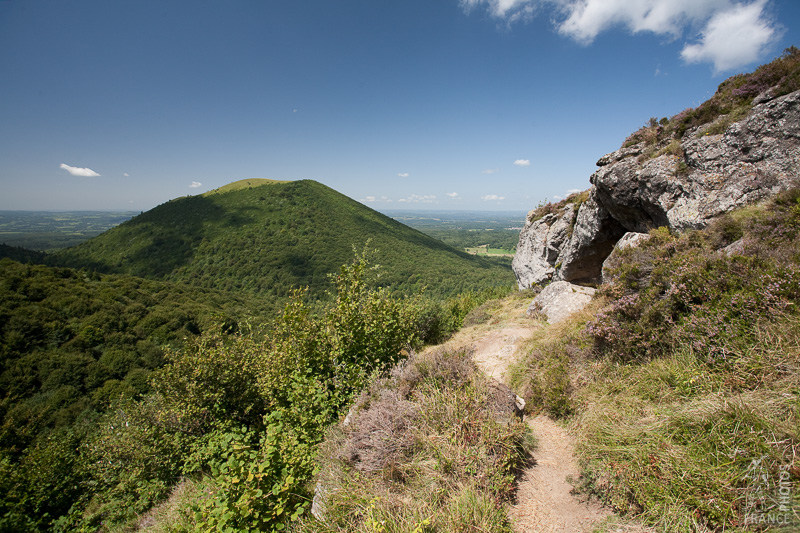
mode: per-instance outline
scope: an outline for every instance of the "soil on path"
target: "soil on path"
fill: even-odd
[[[521,533],[567,533],[590,532],[614,513],[595,502],[590,502],[573,493],[573,486],[568,480],[578,478],[579,470],[574,454],[573,440],[567,430],[545,415],[527,418],[537,440],[537,447],[534,452],[535,463],[525,471],[519,482],[517,501],[508,512],[516,530]],[[521,299],[508,299],[487,323],[462,329],[444,345],[450,348],[472,348],[474,360],[487,375],[503,383],[509,363],[515,359],[518,350],[537,328],[546,327],[544,323],[525,317],[525,311],[529,302]],[[644,532],[648,530],[637,526],[614,525],[605,531]]]

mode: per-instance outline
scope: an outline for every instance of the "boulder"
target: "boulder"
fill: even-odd
[[[576,219],[575,226],[570,239],[563,247],[558,257],[560,267],[555,276],[556,280],[575,282],[596,283],[600,281],[602,264],[613,248],[616,242],[624,235],[626,231],[619,222],[615,220],[603,206],[598,203],[594,195],[590,193],[588,200],[581,204]]]
[[[536,313],[541,313],[545,315],[549,323],[553,324],[563,320],[573,313],[583,309],[591,300],[595,292],[593,288],[576,285],[565,281],[557,281],[550,284],[541,291],[532,302],[527,311],[528,315],[532,315]]]
[[[521,233],[515,256],[512,262],[512,267],[516,276],[519,289],[524,290],[552,279],[559,259],[560,250],[570,238],[576,215],[574,204],[567,204],[558,212],[546,214],[538,219],[536,210],[531,212]]]

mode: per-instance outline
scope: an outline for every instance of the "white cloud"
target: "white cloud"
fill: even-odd
[[[123,173],[124,178],[125,177],[129,177],[129,174],[127,173]]]
[[[450,193],[445,193],[447,194],[445,195],[454,200],[460,200],[461,198],[457,192],[452,192]]]
[[[484,5],[491,16],[505,20],[509,25],[520,20],[525,20],[544,10],[550,11],[550,17],[559,33],[585,45],[591,44],[600,33],[615,28],[622,28],[632,33],[648,32],[669,37],[670,40],[679,39],[694,29],[703,28],[697,43],[684,45],[681,56],[687,63],[710,61],[717,72],[733,69],[756,61],[764,56],[781,31],[776,21],[767,18],[765,11],[770,0],[461,0],[460,5],[467,12]]]
[[[676,38],[680,37],[685,27],[706,20],[716,12],[730,8],[732,4],[731,0],[570,0],[564,6],[563,11],[567,17],[558,24],[558,31],[562,34],[570,37],[581,43],[589,44],[602,32],[616,26],[623,26],[633,33],[648,31],[653,33],[666,35]]]
[[[62,163],[59,168],[66,170],[70,174],[74,176],[87,177],[99,177],[100,174],[88,168],[83,168],[75,167]]]
[[[771,21],[766,20],[764,11],[767,0],[758,0],[750,4],[738,6],[730,10],[717,13],[710,19],[702,32],[699,43],[684,46],[680,56],[688,63],[708,61],[713,63],[716,73],[733,69],[756,61],[765,54],[769,46],[781,33]]]
[[[377,202],[386,203],[391,203],[392,201],[391,199],[384,195],[379,198],[372,195],[370,195],[358,200],[359,202],[366,203],[379,203]]]
[[[409,176],[409,173],[405,172],[406,173],[398,173],[397,175],[404,178]]]
[[[553,198],[553,200],[558,201],[562,199],[562,197],[558,195],[554,195]]]
[[[486,169],[482,171],[482,173],[487,174],[491,174],[498,173],[499,171],[499,169]]]
[[[520,12],[529,12],[533,10],[534,6],[530,0],[460,0],[460,4],[464,10],[469,12],[474,8],[484,3],[488,4],[488,9],[492,15],[499,18],[512,17]]]
[[[202,186],[202,182],[192,181],[191,185],[188,186],[191,188],[198,188]]]
[[[514,165],[521,166],[530,166],[530,161],[526,159],[519,159],[514,161]]]
[[[483,196],[480,198],[485,201],[498,201],[503,200],[506,198],[505,197],[493,194],[489,195]]]
[[[573,188],[574,189],[569,189],[566,191],[567,195],[575,194],[578,193],[582,192],[581,189]]]
[[[419,195],[413,194],[405,198],[398,200],[398,202],[409,203],[435,203],[437,197],[434,195]]]

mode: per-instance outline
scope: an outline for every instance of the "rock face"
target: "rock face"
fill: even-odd
[[[562,249],[558,259],[562,266],[554,279],[581,282],[592,282],[596,280],[603,262],[610,253],[618,239],[626,233],[625,229],[618,221],[613,218],[605,207],[598,202],[592,190],[587,201],[581,204],[571,238]]]
[[[629,231],[644,232],[656,227],[667,226],[676,230],[704,227],[711,219],[734,208],[763,199],[791,186],[800,171],[800,91],[756,105],[744,119],[729,126],[723,134],[705,135],[702,128],[686,133],[681,142],[684,158],[666,154],[640,163],[634,155],[643,148],[639,145],[607,155],[598,162],[602,166],[590,178],[597,201]],[[681,160],[685,165],[685,171],[678,170]]]
[[[528,309],[528,314],[531,315],[537,312],[543,313],[551,324],[556,323],[566,318],[573,313],[583,309],[591,300],[595,292],[593,288],[575,285],[565,281],[557,281],[548,285],[533,301]]]
[[[547,214],[540,218],[534,218],[536,210],[529,213],[527,221],[520,235],[520,239],[512,265],[520,290],[526,289],[543,282],[551,280],[554,275],[560,252],[570,238],[576,217],[576,207],[569,203],[556,213]]]
[[[627,232],[645,233],[654,228],[665,226],[677,231],[706,226],[712,219],[732,209],[764,199],[797,185],[800,178],[800,90],[772,100],[767,92],[756,98],[754,106],[742,120],[730,124],[722,134],[705,134],[706,126],[687,131],[680,140],[680,150],[676,146],[655,157],[645,153],[645,143],[626,147],[606,155],[598,161],[599,168],[590,178],[591,187],[588,198],[574,214],[574,206],[569,204],[558,213],[529,221],[521,233],[516,256],[512,265],[521,290],[551,280],[600,282],[603,262]]]

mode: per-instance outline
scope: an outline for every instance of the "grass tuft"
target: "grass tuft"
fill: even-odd
[[[324,490],[325,522],[307,520],[301,524],[300,531],[478,531],[511,532],[504,507],[514,496],[516,474],[528,460],[532,439],[528,427],[513,415],[513,396],[478,371],[468,352],[433,351],[414,356],[394,369],[389,378],[378,380],[356,402],[347,425],[332,429],[322,447],[320,483]]]

